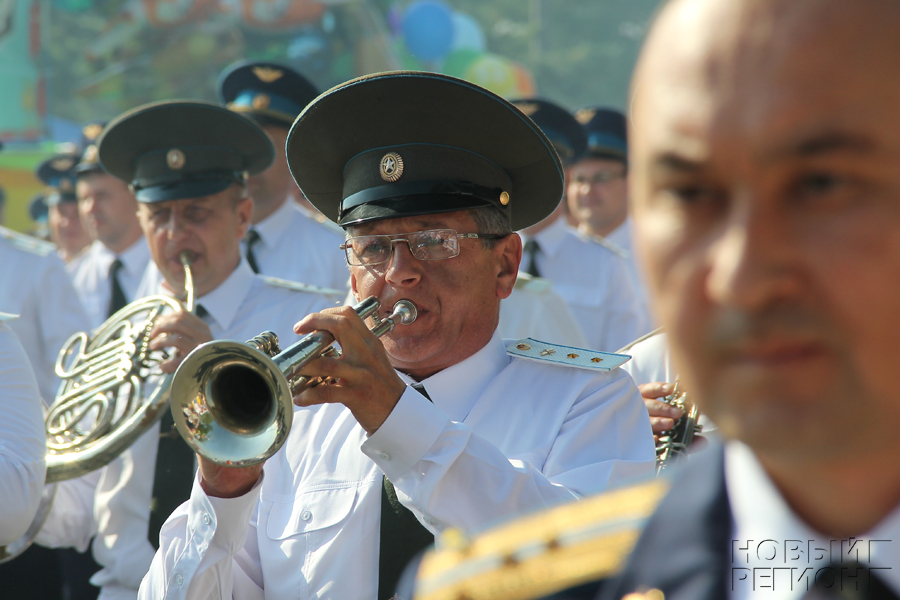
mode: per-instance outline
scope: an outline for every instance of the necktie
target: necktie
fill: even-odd
[[[897,596],[882,580],[878,574],[879,570],[870,570],[866,566],[856,562],[835,562],[818,572],[815,579],[815,587],[803,597],[827,600],[897,600]]]
[[[434,543],[434,535],[421,524],[412,512],[400,503],[393,484],[384,476],[382,492],[379,561],[379,580],[377,600],[389,600],[393,598],[395,590],[405,567],[416,554]],[[423,386],[415,383],[412,387],[431,400]]]
[[[112,264],[109,271],[111,294],[107,312],[107,318],[111,316],[116,312],[128,304],[127,299],[122,288],[118,277],[118,273],[124,266],[121,260],[117,258]]]
[[[540,251],[540,247],[538,243],[535,239],[528,239],[524,245],[524,250],[527,257],[527,267],[526,272],[535,277],[541,277],[537,266],[536,257],[537,253]]]
[[[160,430],[148,529],[148,539],[154,549],[158,549],[160,529],[170,514],[190,496],[195,472],[194,467],[194,453],[177,432],[171,410],[164,409],[160,425]],[[197,305],[196,314],[202,319],[209,314],[202,305]]]
[[[246,259],[254,273],[259,273],[259,269],[253,250],[254,245],[261,241],[261,237],[255,229],[249,229],[246,234],[245,237],[247,245]]]

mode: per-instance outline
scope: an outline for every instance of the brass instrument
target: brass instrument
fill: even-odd
[[[334,337],[326,331],[314,331],[281,352],[275,333],[265,332],[245,343],[230,341],[214,341],[198,346],[180,364],[173,379],[171,408],[177,430],[196,453],[217,464],[235,467],[251,466],[263,462],[282,446],[291,428],[293,413],[293,397],[309,387],[329,382],[298,375],[302,368],[319,357],[340,355],[333,345]],[[352,308],[363,319],[371,316],[376,323],[371,332],[378,337],[390,332],[397,323],[408,325],[417,319],[417,309],[410,300],[401,300],[396,303],[390,316],[381,320],[376,313],[381,303],[374,297],[369,297]]]
[[[673,428],[660,434],[656,448],[657,456],[657,475],[667,468],[672,460],[687,453],[695,435],[701,433],[703,426],[698,423],[700,413],[697,405],[689,401],[686,393],[679,389],[679,383],[676,379],[674,388],[671,394],[661,400],[665,403],[683,409],[683,415],[676,420]]]
[[[146,393],[145,384],[157,365],[168,357],[167,352],[150,350],[150,333],[157,319],[164,314],[193,309],[194,289],[190,265],[193,255],[186,250],[178,256],[184,266],[186,295],[185,304],[163,295],[145,297],[127,305],[113,315],[91,336],[83,332],[72,335],[60,351],[54,371],[63,380],[57,396],[49,408],[46,420],[47,447],[45,480],[48,484],[75,478],[106,466],[156,423],[169,400],[172,374],[162,376],[151,393]],[[0,546],[0,563],[10,560],[26,549],[40,529],[52,505],[54,487],[46,489],[35,519],[23,537],[7,546]]]

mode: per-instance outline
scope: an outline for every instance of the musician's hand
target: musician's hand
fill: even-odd
[[[674,388],[673,384],[661,382],[641,384],[638,388],[644,401],[649,414],[655,441],[658,441],[659,434],[674,427],[676,419],[682,416],[683,410],[658,400],[671,394]]]
[[[391,365],[380,339],[370,332],[363,320],[348,306],[325,310],[308,316],[295,325],[294,331],[299,334],[306,334],[316,330],[325,330],[333,335],[342,349],[343,355],[335,358],[319,358],[302,369],[301,374],[309,376],[330,377],[336,381],[328,385],[320,385],[307,389],[294,398],[294,403],[303,406],[325,403],[341,403],[348,407],[362,427],[371,435],[381,426],[393,409],[406,387]]]
[[[201,477],[201,486],[208,496],[226,498],[233,498],[241,496],[249,492],[258,480],[264,464],[247,467],[225,467],[212,462],[199,455],[198,456],[199,469]]]
[[[173,373],[186,355],[199,345],[212,340],[213,336],[207,324],[201,319],[195,315],[184,311],[178,311],[158,318],[151,332],[150,348],[154,350],[167,349],[171,357],[160,364],[161,370],[166,373]]]

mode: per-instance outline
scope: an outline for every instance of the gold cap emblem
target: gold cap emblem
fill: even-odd
[[[167,164],[171,170],[179,170],[184,167],[186,160],[184,153],[177,149],[171,149],[166,156]]]
[[[591,108],[583,108],[576,111],[575,118],[580,124],[585,125],[591,121],[596,114],[596,110]]]
[[[59,181],[58,189],[63,192],[71,192],[73,189],[73,185],[71,179],[63,179]]]
[[[404,164],[400,155],[394,152],[389,152],[383,156],[380,162],[380,173],[383,180],[390,182],[395,182],[403,175]]]
[[[531,116],[538,111],[539,105],[535,103],[527,102],[520,103],[516,103],[517,108],[523,113],[527,116]]]
[[[256,66],[251,69],[255,76],[260,80],[266,83],[272,83],[283,76],[283,70],[262,66]]]
[[[50,163],[52,168],[57,171],[67,171],[73,167],[75,163],[75,159],[70,157],[64,157],[55,159]]]
[[[269,107],[271,102],[270,98],[267,94],[261,93],[255,96],[252,101],[253,108],[259,110],[263,110]]]
[[[86,139],[93,141],[98,137],[103,130],[103,126],[99,124],[95,123],[94,124],[90,124],[83,127],[82,132]]]
[[[505,191],[501,192],[499,199],[501,204],[501,205],[505,206],[509,204],[510,200],[510,196],[508,192]]]

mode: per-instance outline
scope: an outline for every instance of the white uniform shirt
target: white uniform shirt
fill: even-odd
[[[609,352],[614,352],[652,329],[649,320],[625,260],[606,248],[592,241],[566,225],[564,218],[558,220],[534,236],[540,247],[536,261],[541,276],[551,280],[555,291],[565,300],[581,327],[591,349]],[[523,256],[523,265],[529,259]]]
[[[632,377],[637,385],[656,382],[662,382],[675,383],[678,374],[671,362],[671,357],[668,346],[668,335],[664,332],[660,332],[636,344],[624,352],[633,358],[622,366]]]
[[[253,247],[253,254],[261,274],[315,286],[344,291],[348,289],[349,271],[344,252],[339,247],[344,241],[344,236],[326,225],[312,220],[302,212],[293,200],[288,199],[278,210],[261,222],[251,227],[260,235],[260,239]],[[242,245],[242,254],[246,256],[246,240]]]
[[[587,348],[587,341],[577,321],[566,303],[552,288],[552,282],[543,278],[535,278],[525,273],[519,272],[515,286],[510,296],[501,302],[498,330],[501,337],[511,339],[519,339],[529,337],[550,343],[583,348]]]
[[[41,497],[46,469],[45,461],[46,443],[42,405],[33,371],[21,344],[6,322],[0,322],[0,483],[0,545],[6,545],[22,536],[31,523],[37,511]]]
[[[101,588],[100,600],[135,599],[141,579],[149,567],[154,551],[147,538],[149,517],[160,425],[156,424],[121,455],[106,467],[79,479],[63,482],[59,485],[51,513],[36,541],[50,547],[71,546],[84,550],[91,537],[96,534],[93,545],[94,557],[103,567],[90,581]],[[212,292],[195,301],[210,313],[205,319],[215,339],[247,340],[268,329],[278,334],[283,349],[300,338],[291,331],[294,324],[309,313],[331,306],[333,302],[325,296],[289,290],[269,285],[254,274],[243,260],[230,277]],[[164,288],[157,288],[156,293],[168,294]],[[155,387],[152,381],[147,384],[148,391]]]
[[[9,322],[9,326],[17,335],[32,365],[43,400],[48,406],[55,398],[60,382],[54,373],[55,363],[60,350],[72,334],[89,329],[89,323],[62,262],[56,254],[53,245],[0,227],[0,311],[19,315],[18,319]]]
[[[481,351],[423,381],[433,404],[409,386],[383,425],[369,437],[345,407],[333,404],[295,410],[292,430],[286,446],[266,463],[264,476],[251,492],[236,499],[208,498],[196,479],[191,499],[176,510],[161,530],[161,546],[142,585],[140,598],[199,599],[303,598],[374,599],[377,591],[381,491],[383,474],[394,483],[399,499],[434,533],[453,526],[469,531],[515,514],[594,493],[632,478],[653,472],[655,456],[647,413],[631,380],[624,371],[595,372],[509,357],[505,342],[496,335]]]
[[[810,528],[789,507],[749,447],[739,442],[729,442],[725,449],[725,470],[726,486],[734,521],[732,536],[729,594],[731,600],[757,599],[768,600],[811,600],[824,597],[817,594],[816,573],[831,563],[855,561],[875,571],[877,575],[896,595],[900,595],[900,505],[870,532],[854,539],[835,540]],[[835,590],[840,589],[841,575],[834,571],[827,571],[818,576],[823,587],[835,580]],[[844,573],[843,580],[848,587],[853,585],[852,573]]]
[[[649,315],[649,304],[644,281],[633,248],[633,227],[631,218],[629,216],[625,222],[608,235],[605,239],[619,247],[626,253],[625,257],[629,270],[630,275],[635,283],[636,289],[648,315]]]
[[[150,258],[149,248],[144,238],[142,237],[118,256],[98,240],[93,242],[83,258],[79,260],[74,270],[70,271],[75,289],[90,320],[90,329],[95,329],[106,321],[111,295],[110,268],[117,257],[123,264],[117,275],[123,291],[128,302],[132,302],[136,297],[138,288]]]

